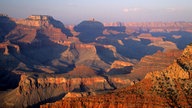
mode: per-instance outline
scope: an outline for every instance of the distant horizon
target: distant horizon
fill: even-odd
[[[183,22],[192,23],[192,21],[126,21],[122,22],[124,21],[119,21],[105,22],[98,20],[94,18],[96,22],[97,21],[98,21],[102,23],[109,23],[107,24],[114,23],[161,23],[159,22],[166,23],[179,22]],[[91,18],[87,19],[83,19],[79,21],[79,23],[73,24],[69,23],[65,23],[61,20],[63,19],[58,19],[51,15],[46,14],[48,15],[44,14],[46,16],[50,16],[54,18],[56,20],[60,21],[65,25],[77,25],[82,22],[82,21],[86,21],[91,20]],[[5,13],[0,13],[0,14],[5,15],[6,15],[11,18],[20,19],[25,19],[29,17],[30,16],[35,15],[39,16],[37,15],[42,15],[40,14],[34,14],[24,17],[14,17],[9,15]]]
[[[75,25],[80,23],[81,21],[90,19],[91,18],[95,18],[97,21],[109,23],[112,22],[192,22],[192,6],[191,8],[192,0],[155,0],[157,1],[151,0],[126,0],[128,1],[122,0],[105,0],[101,1],[95,0],[59,0],[55,1],[49,0],[35,0],[31,1],[21,0],[13,0],[15,1],[7,0],[1,0],[0,7],[0,13],[5,13],[11,17],[18,18],[26,18],[31,15],[49,15],[62,22],[67,25]]]

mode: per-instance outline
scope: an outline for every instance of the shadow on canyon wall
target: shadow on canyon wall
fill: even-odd
[[[12,30],[16,27],[16,23],[9,18],[10,17],[4,16],[0,16],[0,41],[1,43],[4,39],[5,34],[6,35]]]
[[[73,36],[71,32],[69,31],[71,30],[66,29],[63,23],[59,21],[54,19],[50,19],[50,23],[53,24],[54,27],[56,28],[60,28],[62,32],[68,36],[68,37],[72,37]]]
[[[82,22],[76,26],[75,25],[75,29],[74,27],[75,31],[80,32],[80,34],[78,36],[81,42],[88,43],[94,42],[97,37],[102,35],[102,33],[104,29],[104,25],[101,23],[97,21],[84,21]]]
[[[175,32],[164,33],[158,32],[150,33],[154,36],[158,36],[156,37],[161,36],[165,36],[164,40],[166,41],[170,41],[176,44],[179,49],[184,49],[190,42],[191,44],[192,38],[192,33],[191,33],[184,31],[177,31]],[[181,37],[176,39],[176,38],[173,37],[173,35],[177,36],[181,36]]]

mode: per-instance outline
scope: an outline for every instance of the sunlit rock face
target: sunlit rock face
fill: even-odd
[[[62,26],[63,26],[61,22],[56,20],[51,16],[45,15],[32,15],[27,18],[23,20],[24,19],[16,20],[17,25],[18,24],[28,26],[40,27],[45,26],[50,26],[50,24],[53,24],[54,26],[54,24],[61,27]]]
[[[185,51],[185,56],[174,61],[181,53],[177,49],[182,49],[192,40],[190,31],[191,23],[175,22],[177,23],[116,23],[104,26],[101,22],[93,20],[84,21],[77,25],[69,25],[66,27],[59,21],[50,16],[44,15],[32,15],[25,19],[17,19],[11,18],[6,15],[0,15],[0,103],[0,107],[38,107],[42,104],[55,102],[62,103],[58,100],[64,99],[63,105],[68,105],[62,107],[76,107],[130,107],[141,107],[147,105],[153,107],[170,107],[180,105],[180,100],[177,104],[174,99],[179,95],[175,95],[180,89],[174,88],[177,84],[176,80],[184,88],[184,93],[188,93],[187,95],[191,96],[190,91],[190,87],[191,83],[189,79],[191,78],[190,69],[191,65],[190,61],[191,57],[186,53],[191,53],[191,49]],[[163,70],[168,66],[170,67],[166,74]],[[178,74],[173,72],[172,70],[179,72]],[[170,77],[175,79],[169,81]],[[185,97],[190,101],[190,97]],[[188,103],[185,100],[187,108]],[[57,106],[61,104],[53,104]],[[173,62],[175,64],[170,66]],[[162,90],[162,86],[165,86]],[[97,95],[94,97],[91,95]],[[163,91],[165,88],[166,92]],[[132,85],[132,87],[127,87]]]
[[[17,25],[9,34],[5,36],[5,39],[10,40],[14,42],[29,43],[40,41],[39,38],[42,38],[53,41],[54,42],[62,42],[67,39],[67,37],[72,35],[68,29],[66,29],[62,22],[59,21],[54,19],[53,17],[45,15],[32,15],[25,19],[14,19],[14,21]]]
[[[44,105],[41,106],[41,108],[54,107],[62,107],[66,108],[79,107],[81,108],[86,107],[91,107],[95,108],[100,107],[110,108],[113,107],[117,108],[128,107],[191,107],[192,101],[192,93],[191,88],[192,90],[191,70],[192,65],[191,67],[192,56],[191,58],[192,50],[192,46],[187,46],[187,47],[183,52],[183,54],[168,67],[166,69],[159,71],[152,72],[148,73],[144,79],[140,82],[132,86],[121,89],[119,89],[111,93],[100,95],[86,97],[72,98],[65,98],[62,100],[58,101],[54,103],[48,103]]]
[[[182,51],[178,50],[168,50],[170,51],[163,52],[159,51],[152,55],[148,55],[142,58],[139,62],[139,63],[133,66],[133,70],[131,70],[131,72],[130,76],[135,78],[138,79],[143,79],[148,72],[159,71],[164,69],[174,62],[175,59],[179,57],[182,53]]]
[[[191,53],[192,55],[192,46],[190,45],[188,45],[184,50],[181,56],[176,60],[175,60],[173,64],[164,70],[159,72],[154,72],[148,73],[146,77],[144,78],[148,78],[153,77],[153,74],[158,74],[155,76],[159,76],[158,77],[163,75],[167,75],[165,76],[170,78],[177,79],[190,79],[191,77],[191,69],[192,65],[191,67],[192,58]]]
[[[191,27],[190,29],[191,23],[187,22],[131,22],[125,23],[127,22],[122,23],[118,22],[113,22],[111,23],[104,23],[105,26],[126,26],[126,30],[127,32],[131,30],[135,30],[137,31],[141,30],[147,32],[145,31],[150,32],[167,32],[182,31],[182,30],[186,31],[191,32]]]
[[[65,78],[65,76],[54,76],[48,75],[50,76],[38,75],[37,74],[29,76],[29,75],[22,74],[20,77],[20,80],[17,88],[10,92],[1,96],[3,97],[4,101],[3,100],[0,106],[11,107],[15,106],[16,107],[24,107],[37,105],[41,104],[38,102],[44,102],[42,101],[49,102],[49,98],[56,99],[56,100],[60,99],[64,96],[69,92],[88,92],[84,94],[86,94],[89,92],[97,91],[102,90],[108,90],[113,89],[107,81],[106,79],[100,76],[84,77],[77,77]],[[65,97],[72,97],[69,94]]]

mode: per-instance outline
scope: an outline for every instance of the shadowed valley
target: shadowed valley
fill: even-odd
[[[104,23],[94,20],[86,20],[76,25],[66,25],[50,16],[44,15],[32,15],[25,19],[17,19],[9,17],[6,15],[1,15],[0,18],[0,102],[0,107],[40,107],[40,105],[45,104],[41,107],[67,107],[103,107],[132,107],[149,106],[170,107],[174,106],[179,107],[187,107],[192,105],[190,94],[191,85],[190,62],[191,46],[187,46],[192,40],[192,23],[188,22],[170,22],[165,23],[161,22],[141,23]],[[182,54],[183,48],[187,47]],[[160,102],[153,101],[160,99]],[[184,101],[179,100],[184,97]]]

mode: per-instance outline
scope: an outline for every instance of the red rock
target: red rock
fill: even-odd
[[[144,80],[132,86],[117,90],[111,93],[106,94],[87,97],[75,98],[66,98],[62,100],[58,101],[54,103],[48,103],[44,105],[41,105],[41,108],[54,107],[69,107],[67,108],[77,107],[81,108],[86,107],[98,108],[99,107],[111,108],[116,107],[114,108],[129,107],[140,107],[138,108],[145,107],[191,107],[192,101],[192,93],[191,89],[192,87],[191,85],[192,81],[189,76],[191,75],[189,74],[191,67],[190,63],[192,59],[191,57],[192,51],[192,47],[188,46],[184,51],[181,57],[177,59],[174,63],[164,70],[160,71],[152,72],[147,74]]]

